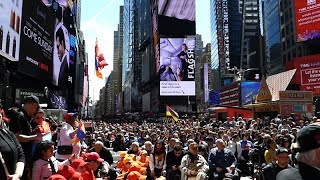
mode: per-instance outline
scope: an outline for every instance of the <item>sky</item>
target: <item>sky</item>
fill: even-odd
[[[106,79],[110,74],[113,68],[113,33],[117,30],[117,26],[119,22],[119,7],[123,4],[124,0],[82,0],[81,3],[81,27],[80,27],[83,32],[86,43],[86,50],[88,54],[89,68],[89,86],[90,95],[91,99],[95,101],[99,99],[99,90],[105,86]],[[204,46],[211,41],[210,32],[210,0],[196,0],[196,28],[197,34],[202,35],[202,39],[204,42]],[[98,38],[99,47],[109,65],[105,67],[102,71],[103,76],[106,78],[100,79],[95,76],[94,61],[94,52],[95,42]]]

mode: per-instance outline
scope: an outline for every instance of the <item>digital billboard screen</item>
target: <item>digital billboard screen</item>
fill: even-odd
[[[258,93],[260,88],[261,82],[241,82],[241,101],[242,105],[253,104]]]
[[[285,65],[286,69],[286,70],[295,69],[296,69],[296,74],[295,72],[294,76],[291,81],[292,84],[296,84],[300,86],[300,90],[303,91],[312,91],[314,94],[319,95],[320,93],[320,55],[313,55],[309,56],[305,56],[296,58],[289,62]]]
[[[67,29],[63,24],[63,23],[59,22],[56,26],[54,36],[54,40],[53,61],[53,76],[52,81],[54,85],[59,86],[63,86],[67,84],[68,80],[69,71],[70,63],[70,58],[69,54],[70,50],[70,44],[69,33]]]
[[[195,96],[195,38],[160,38],[160,66],[158,71],[160,78],[160,96]]]
[[[308,40],[320,38],[320,1],[318,0],[295,0],[294,3],[295,12],[296,32],[297,42],[307,41]]]
[[[195,25],[195,11],[196,13],[195,4],[195,0],[159,0],[158,3],[158,16],[159,34],[161,35],[180,36],[190,35],[194,35],[196,34]]]
[[[20,38],[21,30],[22,3],[24,1],[0,1],[0,51],[0,55],[1,55],[12,61],[18,61],[19,59]]]
[[[49,101],[48,104],[48,108],[57,109],[66,109],[68,108],[67,103],[67,99],[64,94],[60,91],[58,91],[52,90],[54,91],[50,91],[48,101]]]
[[[34,0],[32,1],[23,1],[22,16],[21,26],[20,49],[20,58],[18,66],[18,70],[21,72],[40,79],[46,81],[51,82],[52,76],[52,62],[54,33],[55,19],[56,21],[54,14],[49,11],[47,7],[39,0]]]

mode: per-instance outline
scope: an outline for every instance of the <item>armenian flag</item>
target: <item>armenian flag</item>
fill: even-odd
[[[177,122],[178,122],[179,118],[179,116],[177,112],[172,109],[172,108],[167,105],[166,108],[166,116],[172,117],[173,120]]]
[[[100,72],[104,67],[108,65],[105,59],[103,54],[100,50],[98,45],[98,41],[96,38],[95,49],[95,64],[96,76],[99,78],[103,79],[102,73]]]
[[[78,142],[82,140],[86,137],[84,124],[80,121],[79,126],[79,128],[73,140],[73,145],[77,144]]]

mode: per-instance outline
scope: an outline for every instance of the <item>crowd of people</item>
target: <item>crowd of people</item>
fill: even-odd
[[[28,96],[21,109],[13,109],[4,110],[0,105],[0,179],[30,179],[35,180],[52,179],[80,179],[88,180],[101,178],[102,179],[135,180],[144,179],[193,180],[238,179],[242,176],[251,176],[257,179],[273,180],[292,179],[312,180],[320,178],[320,121],[316,118],[299,120],[294,114],[288,117],[278,116],[272,119],[265,118],[247,119],[239,117],[229,117],[224,121],[218,121],[214,119],[199,120],[191,118],[187,119],[181,119],[177,122],[171,121],[150,123],[146,121],[142,121],[130,123],[108,123],[104,121],[95,121],[93,131],[85,131],[83,122],[78,117],[78,113],[66,113],[63,122],[58,122],[49,117],[45,117],[44,111],[39,108],[39,99],[35,96]]]

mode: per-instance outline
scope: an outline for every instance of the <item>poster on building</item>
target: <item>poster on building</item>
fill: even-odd
[[[8,59],[12,61],[18,61],[19,59],[20,42],[21,26],[22,6],[23,0],[12,0],[8,1],[0,1],[0,55],[1,55]]]
[[[51,82],[52,76],[52,62],[54,33],[55,17],[53,13],[39,0],[34,0],[32,1],[23,1],[22,19],[21,23],[20,52],[20,58],[18,66],[18,70],[23,73],[27,74],[33,77],[46,81]]]
[[[160,96],[195,96],[195,38],[160,38],[160,65],[159,69],[160,83]]]
[[[162,1],[158,1],[158,16],[159,34],[162,35],[172,35],[176,36],[195,35],[196,32],[195,27],[195,16],[196,18],[195,0],[160,0]]]
[[[296,32],[297,42],[308,41],[308,40],[320,38],[320,0],[294,0],[295,16],[296,28]]]

